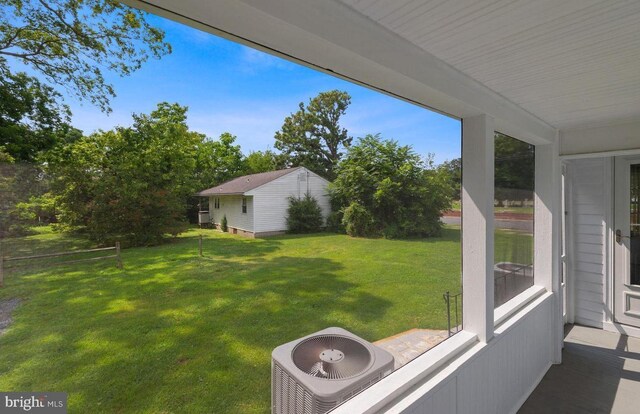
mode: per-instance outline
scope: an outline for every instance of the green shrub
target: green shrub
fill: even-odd
[[[228,232],[228,222],[226,216],[227,215],[224,215],[221,221],[221,230],[224,232]]]
[[[323,225],[322,211],[316,199],[307,193],[303,198],[289,197],[289,206],[287,212],[287,228],[289,233],[310,233],[319,231]]]
[[[406,231],[404,231],[404,227],[399,225],[395,223],[391,223],[382,229],[382,234],[384,238],[389,239],[397,239],[406,237],[407,235]]]
[[[327,218],[326,227],[328,231],[341,234],[345,234],[346,232],[345,227],[343,223],[343,211],[332,211]]]
[[[378,136],[367,135],[349,148],[346,155],[340,162],[336,169],[337,177],[329,187],[333,211],[342,211],[344,215],[342,222],[345,226],[347,234],[357,236],[396,238],[437,236],[441,230],[440,217],[443,211],[451,208],[451,179],[444,168],[434,168],[431,158],[425,159],[415,152],[411,146],[401,146],[396,141],[383,139]]]
[[[352,202],[346,209],[344,209],[342,222],[348,235],[355,237],[364,237],[372,235],[375,233],[375,222],[373,217],[365,207],[356,202]]]

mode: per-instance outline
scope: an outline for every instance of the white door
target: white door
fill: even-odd
[[[615,320],[620,323],[640,327],[640,157],[615,157],[615,225],[614,252],[615,256],[614,267],[614,290]]]

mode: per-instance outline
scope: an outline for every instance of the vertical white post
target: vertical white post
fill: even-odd
[[[563,298],[561,280],[560,240],[562,229],[562,203],[561,182],[562,178],[561,163],[559,157],[559,147],[557,139],[555,143],[536,146],[535,175],[535,188],[534,257],[535,284],[542,286],[550,292],[554,292],[555,303],[550,326],[553,331],[553,358],[555,363],[561,362],[561,353],[563,337]]]
[[[494,321],[494,230],[493,215],[494,193],[494,120],[485,114],[463,119],[462,126],[462,265],[463,281],[463,328],[478,335],[479,341],[488,342],[493,337]]]
[[[122,269],[123,267],[122,263],[121,254],[120,242],[118,241],[117,240],[115,244],[116,254],[116,266],[118,269]]]

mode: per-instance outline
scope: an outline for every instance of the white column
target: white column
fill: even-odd
[[[481,341],[488,342],[493,337],[494,321],[494,276],[493,272],[494,238],[493,210],[494,196],[494,120],[485,114],[462,119],[462,262],[463,284],[463,329],[476,334]]]
[[[561,283],[560,240],[562,229],[562,222],[561,165],[559,157],[559,146],[556,140],[556,143],[536,146],[535,163],[535,188],[534,255],[534,272],[535,284],[542,286],[550,292],[554,292],[555,304],[550,325],[554,332],[553,339],[553,358],[555,363],[561,362],[561,353],[563,337],[563,299]]]

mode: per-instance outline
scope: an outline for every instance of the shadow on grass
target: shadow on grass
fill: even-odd
[[[13,283],[14,295],[29,297],[16,312],[14,325],[0,340],[3,351],[0,355],[0,390],[44,390],[69,392],[70,412],[223,412],[227,413],[268,412],[270,404],[270,351],[278,345],[329,326],[338,325],[350,330],[350,323],[371,322],[383,316],[390,304],[386,299],[356,290],[357,285],[339,279],[336,274],[342,267],[338,262],[322,258],[277,257],[272,259],[257,257],[244,264],[222,259],[224,248],[219,248],[216,258],[192,258],[156,269],[133,252],[124,271],[101,265],[89,266],[66,272],[56,271],[21,277]],[[242,249],[243,240],[225,239],[226,243]],[[276,241],[267,242],[264,252],[278,247]]]

